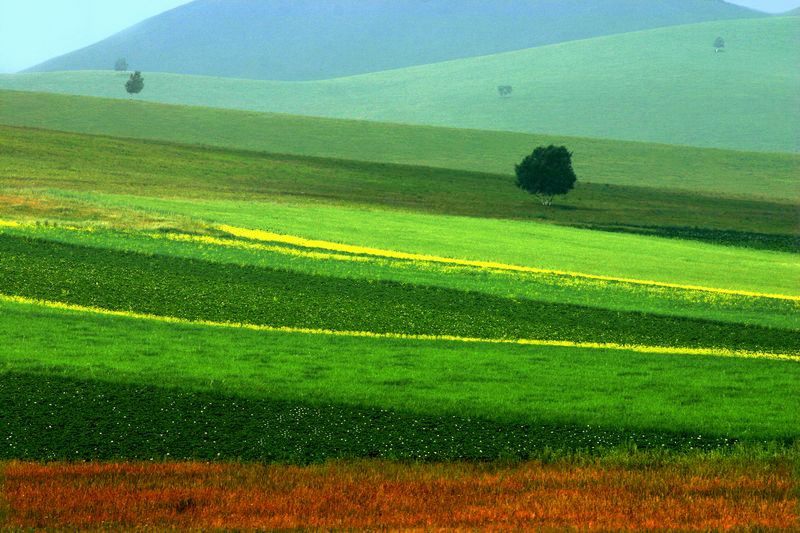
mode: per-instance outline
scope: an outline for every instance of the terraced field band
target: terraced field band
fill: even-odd
[[[578,272],[546,269],[495,262],[450,258],[432,255],[412,253],[352,245],[320,240],[314,240],[296,236],[281,234],[226,225],[217,225],[218,229],[233,236],[258,241],[287,244],[304,248],[316,249],[402,260],[428,262],[471,267],[485,269],[561,276],[639,285],[678,289],[748,297],[775,299],[800,302],[800,296],[766,293],[663,282],[659,281],[609,276]]]
[[[800,354],[773,353],[719,348],[700,348],[638,345],[610,343],[577,342],[559,340],[533,339],[480,338],[445,335],[431,335],[396,333],[380,333],[365,331],[349,331],[265,325],[256,324],[199,320],[192,320],[175,317],[107,309],[48,300],[43,300],[10,295],[0,294],[0,302],[40,306],[52,309],[71,311],[187,325],[242,329],[255,331],[350,337],[397,339],[428,341],[517,345],[627,351],[641,353],[672,355],[692,355],[774,360],[792,362],[800,362]]]

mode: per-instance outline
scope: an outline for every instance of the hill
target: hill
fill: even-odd
[[[126,57],[131,67],[138,70],[274,80],[299,80],[324,79],[495,53],[596,36],[699,21],[760,16],[757,12],[715,0],[595,0],[588,2],[581,0],[374,0],[261,0],[198,0],[152,18],[86,48],[50,60],[29,70],[35,71],[111,69],[118,57]]]
[[[53,190],[157,196],[198,200],[231,199],[355,206],[486,218],[526,220],[621,232],[684,238],[745,247],[798,251],[800,236],[796,223],[797,205],[760,200],[727,198],[714,195],[653,188],[616,186],[579,182],[575,191],[552,208],[544,208],[516,187],[512,176],[433,168],[271,154],[89,136],[0,126],[0,140],[8,152],[0,156],[0,220],[5,216],[49,216],[68,221],[92,209],[72,196],[53,196]],[[34,201],[28,198],[30,190],[48,190]]]
[[[800,135],[800,45],[800,17],[785,17],[696,24],[586,40],[502,54],[318,82],[289,83],[145,73],[145,91],[137,98],[170,103],[419,124],[609,138],[749,150],[798,151]],[[110,72],[67,72],[0,76],[0,88],[67,93],[111,97],[128,97],[122,88],[127,74]],[[728,45],[724,53],[715,53],[712,44],[717,35],[724,36]],[[512,85],[513,95],[503,98],[498,95],[497,85]]]
[[[537,145],[564,144],[574,152],[575,167],[581,182],[702,192],[726,196],[753,197],[795,202],[800,198],[797,177],[800,167],[800,156],[791,154],[771,154],[556,136],[415,126],[359,121],[340,120],[157,104],[145,102],[33,93],[0,91],[0,124],[158,140],[260,151],[388,163],[399,163],[507,175],[513,175],[513,165]]]

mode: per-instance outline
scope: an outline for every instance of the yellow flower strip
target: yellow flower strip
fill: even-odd
[[[345,331],[311,328],[260,325],[256,324],[185,319],[181,318],[107,309],[47,300],[0,294],[0,302],[41,306],[54,309],[155,321],[167,323],[241,329],[256,331],[293,333],[300,334],[386,339],[400,339],[422,341],[443,341],[467,343],[501,344],[535,346],[615,350],[654,354],[679,355],[691,355],[759,359],[800,362],[800,354],[784,354],[715,348],[699,348],[635,345],[628,345],[613,343],[578,342],[554,340],[478,338],[444,335],[434,335],[391,333],[379,333],[364,331]]]
[[[22,226],[19,222],[13,221],[0,220],[0,227],[20,227]]]
[[[800,302],[800,296],[764,293],[690,285],[639,279],[617,277],[559,270],[546,269],[493,262],[449,258],[438,256],[419,254],[351,245],[325,241],[308,239],[300,237],[226,225],[217,225],[218,229],[235,236],[259,241],[278,242],[303,247],[329,250],[354,254],[361,254],[388,258],[430,262],[475,267],[485,269],[500,270],[553,275],[650,286],[750,297],[777,299]]]
[[[231,239],[224,239],[201,235],[194,235],[175,233],[168,233],[166,234],[150,234],[149,237],[159,239],[165,239],[176,242],[180,242],[201,243],[218,246],[269,252],[308,258],[326,260],[330,259],[335,260],[361,262],[369,262],[374,260],[366,257],[339,254],[322,252],[308,251],[301,250],[284,246],[266,245]]]

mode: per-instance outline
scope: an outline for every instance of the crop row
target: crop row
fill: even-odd
[[[527,424],[458,415],[417,413],[350,404],[232,396],[225,393],[77,379],[50,374],[9,372],[0,374],[0,458],[35,460],[184,459],[207,460],[221,459],[305,464],[336,458],[374,457],[431,461],[465,459],[475,460],[548,458],[553,453],[576,451],[598,453],[611,448],[635,444],[640,449],[680,450],[719,449],[734,446],[738,441],[720,436],[676,433],[665,430],[648,430],[574,425],[545,421]],[[792,445],[788,437],[771,443],[783,446]]]
[[[694,319],[501,297],[476,292],[369,279],[344,279],[251,266],[213,263],[192,259],[133,253],[4,235],[0,237],[0,293],[119,310],[197,320],[247,323],[290,327],[490,338],[519,338],[683,347],[711,347],[770,352],[800,352],[800,336],[797,331]]]

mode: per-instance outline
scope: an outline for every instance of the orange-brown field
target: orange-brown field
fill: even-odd
[[[356,461],[306,467],[192,463],[7,463],[2,466],[2,499],[0,503],[0,528],[160,529],[175,528],[195,529],[388,528],[540,529],[641,530],[660,528],[688,530],[799,529],[797,488],[789,466],[686,465],[676,464],[654,468],[529,463],[505,466],[472,464],[409,465],[379,461]]]

